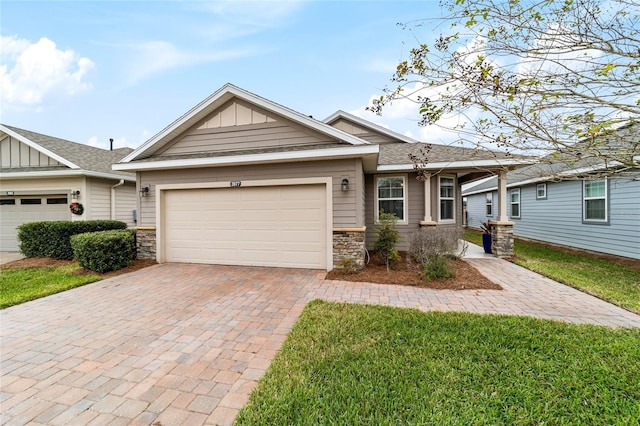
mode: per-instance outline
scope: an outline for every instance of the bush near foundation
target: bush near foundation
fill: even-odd
[[[126,223],[112,220],[92,220],[90,221],[47,221],[26,223],[18,227],[18,239],[21,253],[27,257],[50,257],[56,259],[65,259],[69,260],[73,259],[73,251],[70,241],[70,236],[83,233],[127,228]]]
[[[456,257],[459,241],[462,237],[462,229],[459,227],[433,227],[435,228],[422,229],[413,233],[410,238],[410,252],[413,259],[420,264],[423,271],[427,279],[445,278],[449,278],[453,276],[453,271],[450,270],[447,259],[451,257]]]
[[[73,249],[74,256],[80,266],[86,269],[97,272],[102,273],[120,269],[129,265],[136,255],[135,240],[133,231],[127,230],[112,230],[106,231],[78,234],[71,237],[71,245]]]

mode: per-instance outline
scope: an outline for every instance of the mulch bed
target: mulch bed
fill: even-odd
[[[407,260],[407,253],[401,253],[402,260],[396,263],[390,271],[386,270],[386,265],[374,256],[371,261],[362,271],[351,273],[335,270],[329,272],[326,277],[327,280],[338,280],[356,282],[365,282],[383,284],[404,285],[424,288],[458,290],[473,290],[482,289],[501,290],[502,287],[486,278],[474,267],[463,260],[457,259],[448,259],[449,265],[454,274],[453,278],[426,280],[425,275],[420,275],[416,264]]]

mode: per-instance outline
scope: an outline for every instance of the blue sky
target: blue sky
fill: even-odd
[[[228,82],[300,112],[322,119],[339,109],[355,113],[418,139],[438,142],[447,140],[440,130],[421,129],[416,125],[418,114],[413,105],[395,105],[380,117],[370,115],[363,109],[387,85],[398,61],[405,58],[418,37],[428,42],[430,35],[401,30],[397,23],[438,16],[440,11],[437,1],[391,1],[215,2],[87,1],[43,2],[3,0],[1,6],[0,121],[5,124],[106,148],[109,138],[114,138],[117,146],[136,147],[209,95]]]

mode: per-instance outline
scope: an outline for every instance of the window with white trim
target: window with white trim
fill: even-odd
[[[406,223],[406,176],[376,176],[376,221],[379,221],[379,216],[381,211],[394,214],[398,218],[398,222]]]
[[[520,216],[520,188],[515,188],[517,189],[512,189],[510,192],[510,217],[513,218],[519,218]]]
[[[547,187],[546,183],[541,183],[543,184],[538,184],[536,187],[536,199],[546,199],[547,197]]]
[[[606,179],[600,179],[598,180],[587,180],[583,181],[583,219],[587,222],[605,222],[608,220],[607,213],[607,206],[608,202],[607,191],[607,184]]]
[[[493,206],[493,193],[489,192],[486,195],[486,216],[492,216],[493,214],[492,208]]]
[[[456,218],[454,214],[455,208],[455,192],[454,179],[447,177],[439,177],[439,221],[452,221]]]

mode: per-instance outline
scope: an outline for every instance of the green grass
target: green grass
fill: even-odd
[[[532,242],[515,239],[514,244],[514,250],[515,256],[512,262],[555,280],[576,288],[633,311],[640,313],[640,273],[637,269],[584,253],[568,252]],[[481,233],[467,229],[464,235],[465,239],[473,243],[481,245]]]
[[[607,424],[616,425],[636,424],[640,416],[640,330],[567,324],[530,318],[460,313],[424,313],[414,310],[375,306],[352,305],[314,301],[307,306],[296,325],[236,420],[239,425],[365,424],[370,425],[408,424],[459,425]]]
[[[81,268],[76,264],[66,266],[39,268],[13,269],[4,270],[0,271],[0,308],[4,308],[22,303],[100,280],[101,278],[96,275],[74,275],[73,272]]]

